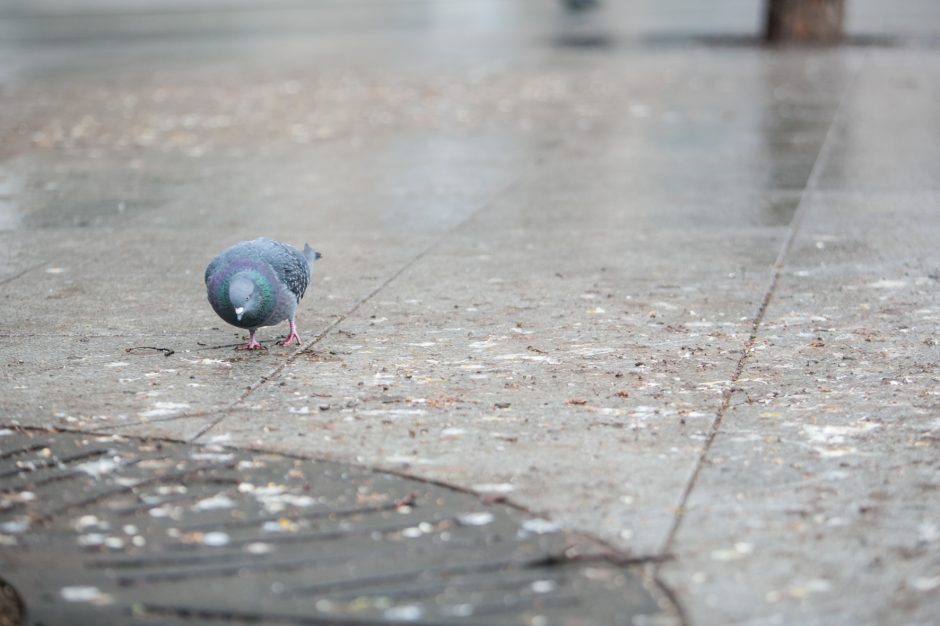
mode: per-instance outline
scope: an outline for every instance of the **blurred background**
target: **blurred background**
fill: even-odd
[[[936,413],[937,207],[940,154],[940,0],[774,0],[702,0],[0,0],[0,277],[5,375],[0,413],[33,425],[261,447],[391,469],[485,493],[506,484],[513,501],[637,555],[662,562],[667,581],[698,624],[761,623],[807,624],[935,623],[937,590],[935,509],[923,494],[936,489],[936,450],[917,424]],[[305,351],[240,355],[230,349],[241,333],[220,323],[206,303],[202,269],[224,246],[263,234],[324,252],[301,315]],[[721,451],[705,458],[721,420],[734,436],[715,440]],[[887,405],[883,429],[858,420]]]
[[[936,41],[936,3],[931,0],[900,0],[887,4],[881,0],[726,0],[704,3],[691,0],[276,0],[261,2],[238,0],[7,0],[0,4],[0,39],[6,46],[43,43],[78,43],[106,45],[133,38],[139,43],[163,37],[191,37],[195,39],[273,37],[295,39],[363,34],[392,29],[407,37],[422,39],[426,48],[458,55],[460,44],[519,45],[554,34],[563,35],[573,29],[589,30],[610,44],[679,42],[688,37],[714,36],[745,40],[763,36],[771,3],[795,14],[818,15],[818,5],[844,7],[844,33],[849,40],[876,37],[880,40]]]

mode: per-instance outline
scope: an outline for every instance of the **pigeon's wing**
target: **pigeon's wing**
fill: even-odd
[[[206,269],[204,278],[206,285],[208,285],[212,276],[213,276],[222,263],[223,262],[222,255],[218,255],[210,262]]]
[[[303,296],[309,283],[310,275],[309,263],[306,257],[298,250],[293,247],[269,239],[270,245],[266,246],[264,257],[274,270],[278,277],[295,296],[299,302]]]

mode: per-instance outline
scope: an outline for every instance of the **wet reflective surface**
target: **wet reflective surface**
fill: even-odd
[[[562,525],[593,533],[641,560],[675,559],[657,569],[698,625],[755,619],[787,623],[928,623],[939,575],[931,558],[935,505],[916,494],[934,485],[937,289],[938,95],[937,5],[853,0],[847,23],[853,46],[815,49],[752,46],[761,12],[756,2],[612,2],[573,15],[554,2],[279,2],[264,10],[246,3],[85,3],[45,0],[0,8],[0,365],[0,422],[269,447],[405,472],[525,504]],[[304,348],[235,354],[242,333],[220,324],[205,301],[201,271],[221,248],[259,234],[317,247],[325,256],[299,313]],[[872,560],[899,546],[906,556],[881,569],[849,565],[873,525],[884,529],[857,552]],[[888,491],[871,486],[892,470],[900,476]]]

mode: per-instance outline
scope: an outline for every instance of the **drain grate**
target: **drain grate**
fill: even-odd
[[[0,429],[0,575],[23,597],[26,624],[52,626],[71,624],[292,624],[366,626],[375,624],[548,626],[633,625],[660,614],[657,604],[633,572],[610,561],[603,547],[505,505],[482,502],[476,497],[439,486],[355,467],[217,447],[69,433]]]

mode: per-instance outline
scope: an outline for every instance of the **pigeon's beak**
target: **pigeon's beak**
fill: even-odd
[[[236,307],[235,310],[236,317],[238,321],[241,321],[241,319],[245,310],[244,307]]]

